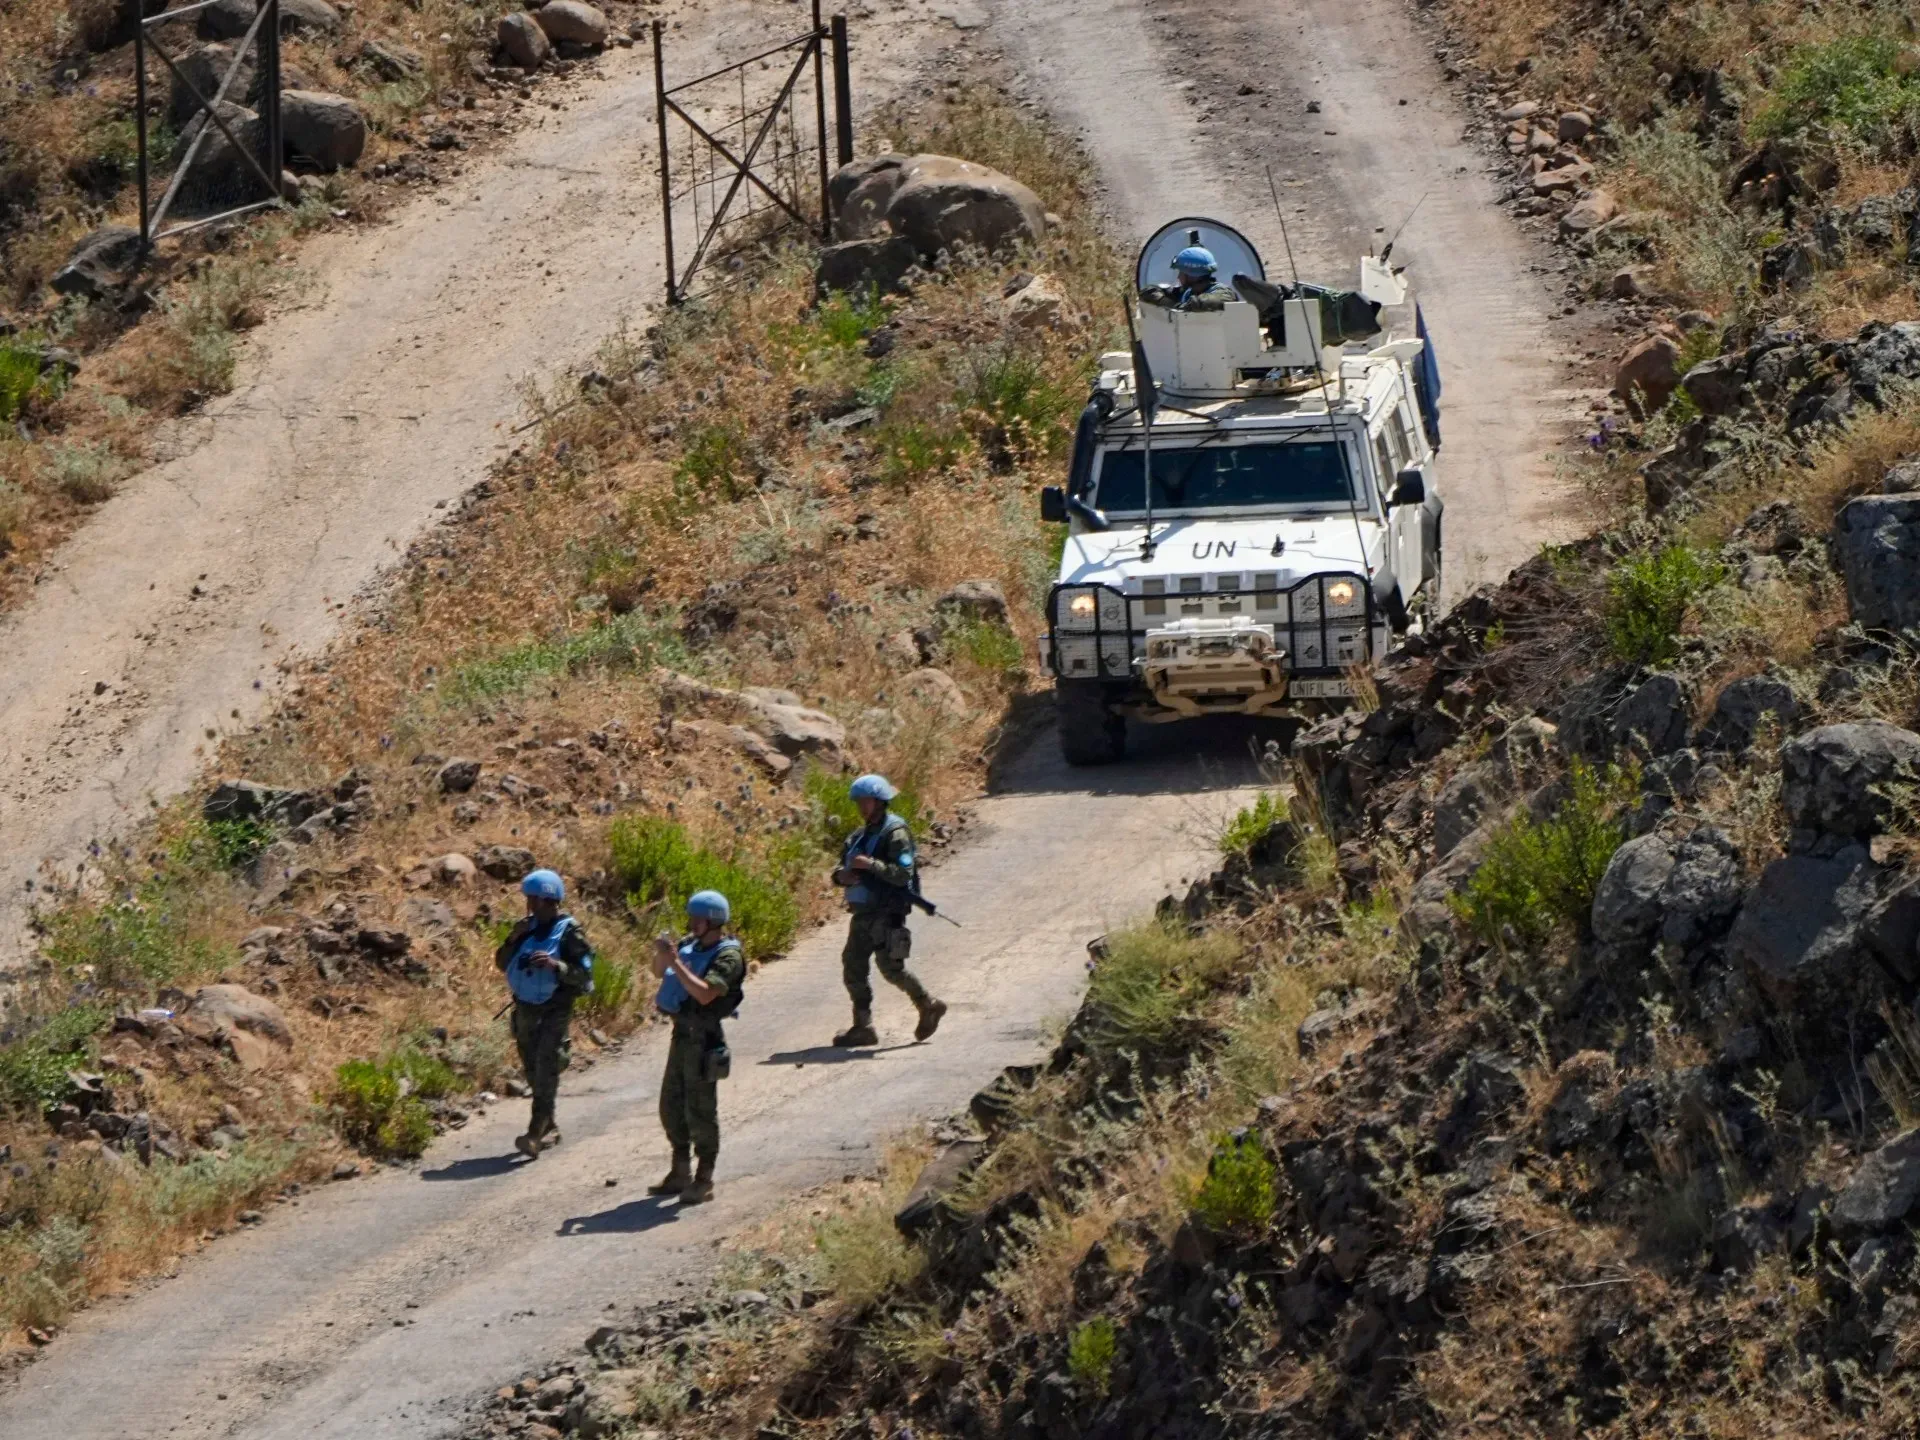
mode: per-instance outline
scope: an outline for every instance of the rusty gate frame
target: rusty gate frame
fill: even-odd
[[[670,88],[665,79],[664,22],[656,18],[651,25],[662,202],[667,299],[675,307],[690,298],[690,288],[741,191],[750,183],[794,223],[803,227],[813,222],[754,169],[761,148],[782,114],[791,111],[795,89],[811,65],[813,80],[821,239],[831,239],[832,220],[829,199],[828,126],[824,70],[826,53],[831,51],[834,92],[834,123],[837,163],[844,166],[854,158],[848,32],[844,13],[823,22],[820,0],[812,0],[812,27],[809,32]],[[765,107],[759,129],[740,156],[673,98],[689,90],[794,50],[800,51],[774,99]],[[703,227],[684,272],[678,270],[674,237],[674,192],[669,117],[677,118],[732,173],[728,188]],[[742,135],[749,116],[742,105]]]
[[[136,129],[141,251],[143,258],[159,241],[262,209],[285,205],[280,178],[284,149],[281,118],[280,0],[262,0],[249,29],[236,45],[233,60],[211,99],[201,95],[176,62],[147,32],[209,8],[218,0],[200,1],[149,16],[142,13],[135,30]],[[268,197],[211,216],[201,217],[164,229],[165,220],[212,126],[217,128],[267,187]],[[157,206],[150,203],[150,147],[146,58],[148,50],[159,56],[177,83],[189,93],[207,119],[174,166],[167,188]],[[276,172],[270,176],[256,155],[240,142],[218,111],[257,40],[263,88],[260,114],[265,126],[265,151]]]

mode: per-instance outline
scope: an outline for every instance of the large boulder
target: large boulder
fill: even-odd
[[[551,0],[534,12],[533,18],[551,41],[590,46],[604,46],[609,34],[609,22],[604,13],[584,0]]]
[[[903,170],[911,157],[890,153],[848,164],[836,171],[829,184],[829,197],[835,218],[835,234],[839,240],[860,240],[891,234],[886,212],[904,180]]]
[[[196,34],[203,40],[228,40],[243,37],[252,25],[258,12],[258,0],[215,0],[199,13],[196,22]]]
[[[1721,356],[1706,360],[1687,371],[1680,381],[1681,388],[1699,409],[1707,415],[1725,415],[1739,409],[1747,397],[1747,382],[1741,358],[1737,356]]]
[[[1794,854],[1771,863],[1746,898],[1727,941],[1729,956],[1746,967],[1758,984],[1784,1006],[1798,1004],[1814,994],[1841,995],[1857,991],[1863,926],[1874,906],[1877,870],[1863,846],[1849,846],[1830,859]]]
[[[1846,1235],[1882,1232],[1902,1223],[1920,1200],[1920,1130],[1909,1130],[1866,1156],[1832,1204],[1830,1213],[1834,1226]]]
[[[1852,618],[1869,629],[1903,630],[1920,624],[1920,494],[1863,495],[1846,503],[1835,520],[1833,535],[1834,550],[1844,575]]]
[[[315,792],[269,786],[245,778],[220,781],[202,803],[202,818],[210,823],[255,820],[268,824],[299,825],[328,806],[325,798]]]
[[[356,103],[347,97],[318,91],[288,90],[282,92],[282,131],[289,154],[306,161],[326,172],[353,166],[364,151],[368,135],[365,117]]]
[[[525,70],[535,70],[547,61],[552,52],[552,42],[533,16],[524,12],[514,12],[501,17],[496,26],[496,42],[500,50],[514,64]]]
[[[235,51],[224,43],[210,43],[189,52],[178,61],[178,73],[172,78],[169,103],[169,119],[176,129],[182,129],[202,111],[196,97],[211,103],[235,59]],[[238,71],[224,99],[237,105],[250,106],[260,97],[262,83],[255,49],[250,48],[241,54]]]
[[[1781,750],[1782,803],[1794,828],[1834,836],[1871,836],[1883,827],[1891,809],[1888,784],[1920,778],[1920,736],[1882,721],[1872,720],[1820,726],[1788,742]]]
[[[825,247],[819,253],[816,270],[816,286],[820,292],[853,290],[868,287],[886,291],[898,288],[907,271],[917,263],[919,256],[912,243],[901,236],[888,236],[851,240]]]
[[[198,141],[188,176],[204,191],[193,200],[203,202],[211,197],[206,192],[214,192],[214,197],[223,198],[236,187],[264,188],[252,164],[268,171],[266,123],[255,111],[229,101],[219,101],[215,107],[221,122],[217,124],[204,112],[194,112],[180,133],[182,146]]]
[[[931,257],[940,251],[965,244],[992,250],[1016,241],[1037,241],[1045,235],[1045,212],[1038,197],[1028,186],[992,168],[952,157],[926,154],[913,156],[901,169],[901,183],[886,208],[890,228],[910,241],[922,256]]]
[[[98,299],[113,293],[124,283],[139,260],[141,247],[139,231],[126,226],[108,225],[89,233],[71,251],[66,262],[53,276],[49,284],[56,293]]]
[[[1730,682],[1717,697],[1713,713],[1698,736],[1701,748],[1742,751],[1753,743],[1757,730],[1768,719],[1782,728],[1789,726],[1800,716],[1802,708],[1792,689],[1785,681],[1767,674],[1755,674]]]
[[[1616,369],[1613,393],[1621,399],[1644,408],[1647,413],[1662,409],[1671,397],[1680,380],[1678,344],[1666,334],[1653,334],[1637,343],[1623,356]]]

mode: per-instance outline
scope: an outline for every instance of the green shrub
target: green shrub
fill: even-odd
[[[1553,818],[1543,824],[1522,813],[1493,835],[1486,850],[1484,861],[1452,904],[1457,914],[1486,942],[1501,943],[1509,931],[1524,945],[1538,946],[1562,923],[1571,922],[1585,930],[1601,876],[1627,833],[1620,811],[1638,793],[1635,777],[1612,766],[1602,773],[1576,759],[1569,772],[1569,795]]]
[[[1067,437],[1066,419],[1077,409],[1077,392],[1062,383],[1042,356],[1002,345],[975,355],[963,394],[963,405],[983,417],[985,446],[997,465],[1026,454],[1053,455],[1063,450]]]
[[[823,1220],[814,1227],[814,1243],[824,1283],[845,1306],[857,1311],[881,1296],[914,1280],[925,1264],[925,1254],[919,1247],[907,1244],[893,1224],[893,1207],[869,1204],[851,1213]]]
[[[1758,138],[1774,138],[1816,130],[1839,132],[1868,147],[1903,152],[1911,149],[1920,133],[1920,72],[1912,63],[1912,54],[1899,40],[1887,34],[1860,34],[1797,47],[1789,56],[1767,102],[1760,109],[1751,128]]]
[[[856,292],[838,292],[817,307],[812,318],[812,325],[822,339],[835,348],[850,349],[856,347],[876,328],[887,322],[889,310],[885,300],[870,286]]]
[[[1112,1366],[1117,1353],[1118,1331],[1112,1319],[1103,1315],[1089,1319],[1074,1330],[1069,1340],[1068,1367],[1073,1380],[1104,1396],[1110,1387]]]
[[[71,973],[87,967],[95,984],[107,989],[137,989],[219,969],[225,952],[207,940],[192,936],[188,913],[192,902],[191,876],[163,872],[142,882],[131,894],[111,899],[73,901],[46,916],[42,953],[60,972]]]
[[[68,1071],[87,1068],[92,1054],[92,1039],[111,1019],[110,1013],[100,1006],[78,1006],[49,1017],[24,1036],[0,1047],[0,1105],[23,1115],[38,1115],[65,1099],[71,1089]]]
[[[1264,1227],[1272,1218],[1276,1205],[1276,1169],[1258,1135],[1249,1132],[1219,1140],[1205,1177],[1194,1198],[1193,1213],[1204,1223],[1217,1231]]]
[[[1268,834],[1274,826],[1291,818],[1286,799],[1276,791],[1263,791],[1252,806],[1242,808],[1224,828],[1219,839],[1219,847],[1223,855],[1245,855]]]
[[[41,383],[42,363],[37,349],[29,346],[0,342],[0,422],[11,426]]]
[[[352,1143],[372,1153],[407,1158],[422,1154],[433,1136],[432,1116],[414,1088],[410,1066],[392,1059],[382,1062],[359,1060],[346,1062],[338,1067],[333,1097],[342,1134]],[[452,1082],[452,1070],[435,1061],[449,1088]],[[431,1085],[440,1081],[442,1076],[429,1068],[425,1075]]]
[[[123,463],[107,444],[63,444],[50,447],[46,462],[53,483],[67,498],[79,504],[98,504],[111,497],[124,469]]]
[[[883,458],[882,478],[888,483],[908,487],[921,483],[952,468],[962,460],[968,448],[968,437],[958,430],[922,422],[890,423],[875,430],[874,441]]]
[[[551,640],[533,641],[456,667],[441,692],[448,703],[468,703],[520,692],[541,679],[591,670],[637,669],[656,665],[678,666],[686,663],[686,652],[677,630],[669,621],[634,611],[614,617],[586,631]]]
[[[948,629],[945,639],[949,652],[963,657],[983,670],[1002,675],[1010,675],[1023,670],[1025,655],[1020,640],[1006,624],[985,620],[960,621]]]
[[[1089,981],[1088,1000],[1093,1022],[1089,1040],[1101,1050],[1152,1049],[1166,1044],[1188,1020],[1194,1003],[1239,959],[1239,945],[1229,936],[1214,932],[1192,937],[1177,923],[1153,921],[1108,935],[1104,954],[1095,964]]]
[[[725,858],[694,843],[680,824],[659,816],[633,816],[617,821],[608,834],[613,872],[632,906],[654,906],[666,926],[677,926],[686,899],[697,890],[716,889],[728,897],[732,913],[731,929],[754,957],[780,951],[792,940],[800,914],[787,879],[749,857]]]
[[[1655,551],[1643,552],[1619,562],[1608,576],[1604,623],[1610,649],[1616,658],[1643,665],[1657,665],[1671,660],[1678,654],[1680,633],[1695,599],[1722,581],[1724,569],[1712,556],[1683,543],[1673,543]]]
[[[719,495],[729,500],[739,499],[750,486],[757,467],[745,429],[734,421],[704,426],[687,448],[675,473],[677,487],[688,488],[702,495]]]
[[[633,994],[635,971],[633,964],[596,956],[593,968],[593,992],[577,1001],[575,1011],[588,1020],[616,1018],[623,1013]]]

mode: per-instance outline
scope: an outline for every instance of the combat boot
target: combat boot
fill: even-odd
[[[544,1147],[559,1140],[557,1134],[549,1136],[554,1124],[551,1113],[543,1105],[536,1103],[532,1111],[527,1131],[515,1139],[515,1147],[520,1153],[536,1160]]]
[[[531,1159],[537,1159],[541,1152],[542,1146],[540,1136],[531,1130],[516,1137],[514,1142],[515,1148],[522,1154]]]
[[[879,1038],[873,1026],[871,1010],[856,1007],[852,1026],[833,1037],[833,1046],[841,1048],[877,1046]]]
[[[915,1041],[925,1041],[934,1035],[948,1008],[945,1002],[935,999],[931,999],[919,1008],[919,1020],[914,1033]]]
[[[712,1158],[702,1157],[698,1163],[697,1171],[692,1181],[679,1193],[679,1203],[683,1206],[702,1204],[711,1200],[714,1195],[713,1173],[716,1161]]]
[[[689,1157],[687,1153],[676,1151],[673,1156],[670,1170],[660,1182],[648,1187],[647,1193],[652,1196],[670,1196],[681,1195],[691,1183],[689,1168]]]

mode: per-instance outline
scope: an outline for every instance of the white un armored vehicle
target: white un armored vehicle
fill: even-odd
[[[1055,676],[1061,749],[1073,765],[1114,761],[1124,754],[1127,717],[1157,723],[1214,715],[1305,716],[1351,701],[1353,671],[1382,656],[1393,635],[1418,627],[1439,586],[1442,505],[1435,484],[1438,376],[1422,333],[1395,339],[1379,322],[1411,307],[1386,255],[1364,258],[1356,292],[1269,286],[1253,245],[1217,221],[1184,218],[1161,229],[1143,249],[1135,276],[1142,290],[1171,275],[1173,256],[1187,246],[1206,246],[1239,299],[1196,311],[1143,302],[1134,310],[1135,349],[1106,355],[1077,433],[1067,486],[1042,491],[1042,516],[1069,524],[1058,580],[1049,593],[1042,659]]]

